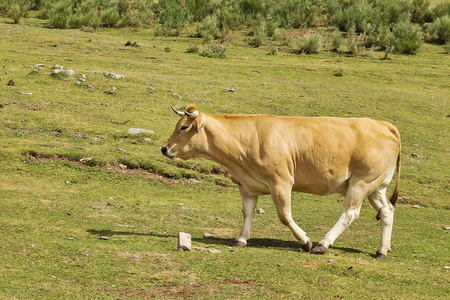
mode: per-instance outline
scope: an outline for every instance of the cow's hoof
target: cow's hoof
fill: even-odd
[[[381,253],[377,251],[375,258],[377,259],[384,260],[387,258],[387,255]]]
[[[312,252],[310,253],[315,254],[323,254],[327,252],[328,250],[328,248],[322,245],[318,245],[310,251]]]
[[[308,239],[307,243],[305,245],[301,245],[301,248],[306,252],[310,252],[312,248],[312,243],[311,239]]]
[[[235,247],[242,248],[247,246],[247,244],[241,241],[235,241],[232,246]]]

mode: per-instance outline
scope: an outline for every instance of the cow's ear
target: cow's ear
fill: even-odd
[[[186,109],[185,113],[189,118],[194,119],[199,115],[199,111],[197,110],[196,106],[191,104],[192,105],[189,105]]]

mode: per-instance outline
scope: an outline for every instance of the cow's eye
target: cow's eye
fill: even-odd
[[[183,125],[180,130],[181,131],[183,131],[187,129],[189,127],[185,125]]]

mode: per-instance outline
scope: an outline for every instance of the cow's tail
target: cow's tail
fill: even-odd
[[[398,147],[399,147],[398,151],[398,155],[396,165],[397,172],[396,177],[396,181],[394,191],[392,195],[389,200],[394,207],[397,202],[399,197],[399,185],[401,169],[401,145],[400,134],[398,130],[394,125],[390,124],[389,129],[394,135],[398,141]]]

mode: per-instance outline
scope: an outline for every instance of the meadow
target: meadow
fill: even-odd
[[[201,39],[185,34],[175,37],[155,36],[152,28],[101,28],[92,32],[75,29],[49,29],[45,20],[28,17],[16,24],[0,18],[0,299],[140,299],[155,298],[230,299],[235,298],[346,299],[445,299],[449,293],[449,230],[449,168],[450,60],[442,44],[424,43],[416,55],[391,54],[387,60],[381,51],[368,56],[345,52],[323,51],[310,55],[300,55],[279,41],[269,39],[259,47],[253,47],[246,31],[237,31],[221,46],[226,48],[226,59],[188,53],[194,44],[202,51],[210,47]],[[364,202],[360,218],[340,236],[327,254],[319,256],[302,252],[289,230],[279,222],[270,197],[261,197],[257,207],[264,209],[265,214],[255,214],[249,246],[241,249],[229,247],[242,226],[241,201],[237,187],[228,180],[220,167],[206,160],[172,161],[160,155],[160,148],[171,134],[178,119],[169,107],[184,108],[193,102],[203,112],[316,116],[365,117],[389,121],[399,128],[402,138],[402,171],[399,202],[395,213],[392,250],[386,261],[375,260],[374,256],[380,235],[380,225],[375,218],[376,212]],[[336,223],[342,209],[342,197],[334,195],[323,197],[295,193],[293,197],[293,217],[316,243]],[[192,234],[194,251],[177,252],[177,232]],[[51,75],[56,65],[75,72],[75,76]],[[128,128],[144,128],[154,133],[128,134]],[[108,77],[106,73],[122,74],[121,80]],[[215,239],[203,238],[204,233],[214,233]]]

